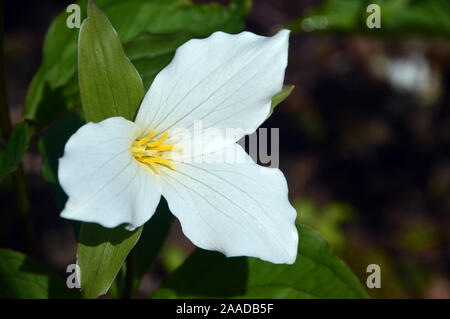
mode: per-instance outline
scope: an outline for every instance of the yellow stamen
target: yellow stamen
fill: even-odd
[[[162,137],[158,140],[154,142],[150,143],[147,144],[147,147],[157,147],[163,143],[163,141],[167,138],[168,134],[167,132],[165,133],[164,133]]]
[[[143,145],[147,143],[151,138],[154,134],[154,130],[152,130],[146,137],[142,139],[137,142],[136,141],[136,145]]]
[[[167,159],[163,157],[165,151],[181,151],[182,147],[178,147],[172,144],[167,144],[161,145],[168,136],[167,132],[158,140],[150,142],[154,134],[154,130],[152,130],[147,136],[134,142],[131,147],[131,151],[134,158],[139,162],[153,169],[156,173],[160,173],[159,165],[163,165],[172,169],[176,169],[172,162]]]
[[[161,172],[160,171],[160,170],[157,164],[150,158],[148,159],[143,159],[139,161],[146,164],[149,164],[156,172],[157,173]]]
[[[167,166],[173,169],[175,169],[175,166],[168,160],[158,156],[154,156],[149,159],[155,163],[162,164]]]
[[[166,145],[162,145],[158,146],[155,150],[159,152],[169,150],[176,150],[180,151],[183,150],[179,147],[173,145],[169,145],[170,144]]]

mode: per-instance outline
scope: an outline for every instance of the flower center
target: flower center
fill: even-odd
[[[139,162],[143,164],[152,168],[157,174],[161,171],[158,165],[163,165],[168,167],[172,169],[176,169],[172,162],[167,159],[163,157],[164,152],[174,150],[182,150],[181,148],[171,144],[162,144],[169,134],[166,131],[160,139],[155,141],[151,141],[154,134],[154,130],[152,130],[147,136],[134,142],[131,147],[131,151],[134,158]]]

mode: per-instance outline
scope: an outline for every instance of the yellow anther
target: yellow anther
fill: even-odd
[[[168,160],[158,156],[154,156],[150,159],[155,163],[162,164],[167,166],[173,169],[175,169],[175,166]]]
[[[146,164],[148,164],[157,172],[155,173],[160,173],[160,170],[158,166],[151,158],[147,159],[143,159],[139,161]]]
[[[170,150],[179,150],[177,151],[183,150],[179,147],[177,147],[173,145],[167,144],[169,145],[162,145],[158,146],[155,150],[159,152]]]
[[[181,151],[181,148],[171,144],[161,145],[168,136],[167,132],[158,140],[151,142],[150,141],[154,134],[154,130],[152,130],[147,136],[139,140],[135,141],[131,147],[131,151],[133,156],[137,161],[150,167],[157,173],[159,173],[160,169],[158,165],[162,165],[170,168],[175,170],[175,167],[172,162],[162,156],[163,152],[171,150]]]
[[[137,142],[136,141],[136,145],[143,145],[147,143],[151,139],[154,134],[154,130],[152,130],[146,137],[142,139]]]
[[[167,132],[165,133],[164,133],[162,137],[158,140],[154,142],[150,143],[147,144],[147,147],[157,147],[163,143],[163,141],[167,138],[168,134]]]

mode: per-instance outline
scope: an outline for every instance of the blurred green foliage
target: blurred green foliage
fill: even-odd
[[[319,232],[329,243],[333,250],[349,264],[361,282],[365,282],[369,274],[366,271],[366,267],[371,264],[376,264],[380,266],[382,274],[382,285],[380,289],[369,289],[368,291],[372,297],[381,298],[400,298],[420,296],[424,294],[430,279],[431,274],[424,263],[416,257],[425,256],[442,245],[442,236],[433,224],[425,221],[413,223],[400,228],[393,233],[393,246],[398,251],[393,258],[382,243],[361,241],[357,234],[353,234],[346,229],[345,225],[351,226],[359,220],[357,212],[352,206],[344,202],[331,202],[320,206],[314,201],[306,197],[299,197],[292,203],[299,213],[296,223],[309,225]],[[388,242],[392,234],[386,234]]]
[[[304,14],[291,22],[286,27],[295,32],[308,32],[312,31],[327,32],[335,32],[349,34],[356,34],[361,33],[389,37],[412,35],[423,36],[428,38],[433,37],[441,37],[446,39],[450,39],[450,2],[446,0],[378,0],[371,1],[364,0],[325,0],[320,5],[313,7]],[[381,29],[375,28],[371,29],[367,27],[366,21],[371,13],[366,11],[369,4],[376,4],[380,6],[381,22]]]
[[[160,261],[161,265],[167,273],[171,273],[181,266],[188,257],[188,254],[179,246],[173,243],[167,243],[161,251],[160,257]]]
[[[342,202],[333,202],[320,207],[312,200],[304,197],[295,200],[293,204],[296,209],[299,213],[297,217],[297,223],[307,225],[313,228],[324,237],[334,250],[338,251],[342,250],[346,243],[346,236],[342,229],[343,225],[351,221],[355,215],[354,209],[350,204]]]
[[[425,223],[420,223],[407,228],[407,229],[399,231],[397,235],[397,241],[401,249],[411,253],[419,253],[436,247],[440,242],[439,234],[435,227],[432,224],[424,222]]]

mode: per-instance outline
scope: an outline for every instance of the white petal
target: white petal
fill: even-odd
[[[65,147],[64,155],[59,161],[58,177],[61,185],[69,198],[61,215],[65,218],[87,222],[94,222],[110,228],[126,223],[128,229],[132,229],[145,223],[154,213],[161,196],[155,176],[144,166],[138,163],[132,156],[130,150],[131,143],[141,132],[140,128],[134,123],[120,117],[113,117],[98,123],[89,123],[84,125],[70,138]]]
[[[221,32],[216,32],[206,39],[198,40],[191,40],[179,47],[171,63],[157,75],[145,97],[137,114],[136,122],[147,132],[154,128],[158,134],[178,128],[193,130],[194,121],[201,119],[203,130],[211,127],[223,130],[230,128],[250,129],[247,132],[229,139],[227,145],[232,144],[243,136],[252,133],[268,116],[270,109],[272,96],[281,90],[287,63],[289,30],[282,30],[272,37],[262,37],[249,32],[232,35]]]
[[[184,234],[196,245],[204,249],[220,251],[228,256],[251,256],[275,263],[293,263],[296,259],[298,240],[298,233],[295,226],[296,212],[288,200],[288,190],[286,181],[280,170],[257,166],[239,145],[233,144],[226,149],[210,155],[216,157],[226,156],[225,153],[234,152],[246,161],[242,163],[201,163],[193,164],[180,162],[176,162],[176,170],[163,170],[161,178],[161,188],[162,194],[168,202],[171,212],[179,218]]]

